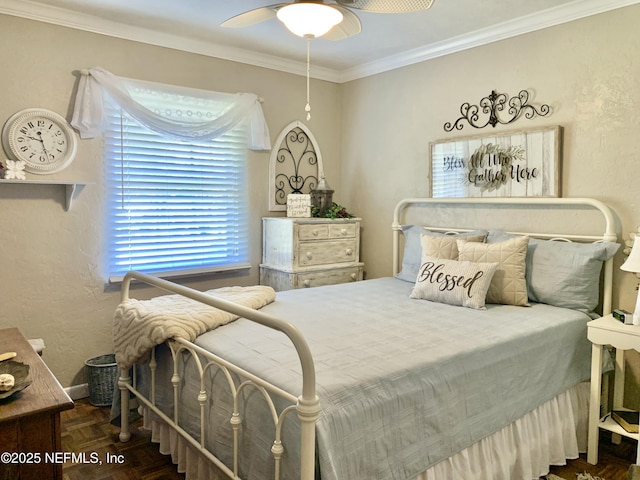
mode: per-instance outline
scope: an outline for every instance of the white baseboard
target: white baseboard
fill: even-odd
[[[71,399],[75,401],[80,399],[89,397],[89,390],[88,385],[86,382],[85,384],[75,385],[64,389]]]

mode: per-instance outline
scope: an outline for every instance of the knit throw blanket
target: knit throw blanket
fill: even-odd
[[[115,311],[113,325],[113,339],[116,362],[120,368],[128,369],[155,346],[171,338],[181,338],[192,342],[198,335],[237,319],[236,315],[179,295],[166,295],[147,300],[131,299],[121,302]],[[250,287],[226,287],[205,292],[205,293],[250,308],[259,309],[275,300],[275,291],[269,286],[252,286]]]

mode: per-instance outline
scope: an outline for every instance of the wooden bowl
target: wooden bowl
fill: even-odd
[[[0,362],[0,374],[10,374],[14,376],[15,384],[11,390],[0,392],[0,400],[7,398],[24,389],[32,383],[28,378],[30,367],[28,364],[11,360]]]

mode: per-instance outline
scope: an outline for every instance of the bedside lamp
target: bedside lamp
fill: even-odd
[[[640,273],[640,236],[634,236],[634,242],[629,256],[625,262],[621,265],[620,269],[624,271],[635,273]],[[638,295],[635,309],[633,315],[633,325],[640,325],[640,295]]]

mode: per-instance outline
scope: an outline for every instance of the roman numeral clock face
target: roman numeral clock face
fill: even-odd
[[[54,112],[42,109],[27,109],[16,113],[6,122],[2,132],[2,141],[5,152],[12,160],[21,160],[25,162],[25,171],[37,174],[46,174],[58,172],[68,166],[75,157],[77,144],[76,135],[64,118]]]

